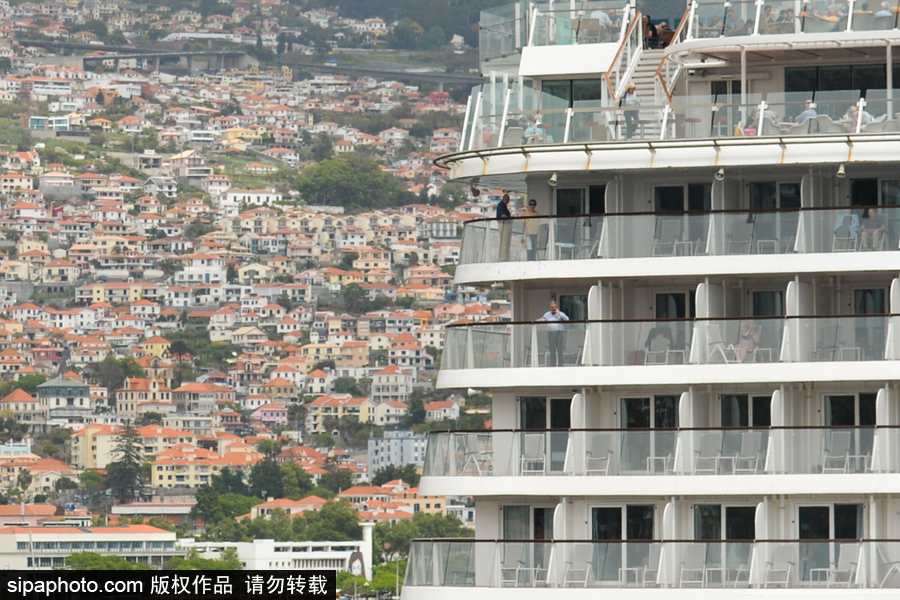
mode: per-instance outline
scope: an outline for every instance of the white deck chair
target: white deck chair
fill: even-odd
[[[521,460],[521,474],[544,474],[546,461],[545,456],[545,438],[543,433],[527,433],[523,435],[523,444]]]
[[[713,474],[717,474],[718,470],[718,466],[721,458],[721,448],[722,440],[721,433],[717,432],[713,433],[706,433],[701,436],[700,444],[700,448],[695,451],[694,470],[695,475],[704,473]]]
[[[850,459],[851,431],[834,431],[831,435],[831,442],[829,448],[825,450],[823,461],[823,473],[847,473],[849,468]]]
[[[587,587],[592,575],[593,563],[593,545],[589,543],[578,543],[574,545],[571,560],[565,563],[565,586],[570,587],[574,585],[579,585],[582,587]]]
[[[705,544],[699,543],[691,543],[684,546],[679,578],[679,587],[697,586],[702,587],[705,585],[705,565],[706,549]]]
[[[585,472],[589,475],[597,474],[608,475],[613,454],[612,445],[612,438],[611,434],[605,433],[594,433],[591,438],[591,442],[590,447],[587,452],[585,463]]]
[[[739,363],[734,344],[725,345],[720,329],[718,324],[712,323],[707,326],[708,352],[708,363],[720,362],[713,359],[717,357],[721,358],[721,362],[728,363]]]
[[[771,560],[767,561],[763,587],[767,588],[771,585],[789,587],[791,583],[795,565],[793,561],[793,548],[788,545],[782,545],[776,547],[772,556]]]
[[[761,454],[761,446],[762,432],[754,431],[756,432],[743,432],[741,436],[741,445],[739,454],[732,459],[733,463],[733,474],[753,474],[757,473]]]

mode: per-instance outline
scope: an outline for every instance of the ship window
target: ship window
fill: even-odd
[[[605,214],[605,185],[598,185],[585,188],[560,188],[556,190],[556,215]]]
[[[769,427],[771,423],[771,396],[751,396],[747,394],[722,394],[720,398],[721,406],[721,427]]]
[[[655,505],[629,505],[627,506],[607,506],[591,507],[591,540],[614,542],[629,540],[652,540],[654,536]],[[595,575],[599,581],[618,581],[621,568],[638,568],[648,563],[650,544],[595,543],[596,560]]]
[[[785,67],[785,92],[813,92],[859,90],[864,97],[867,90],[872,89],[884,89],[886,85],[886,67],[882,64],[868,65],[833,65],[817,67]]]
[[[694,518],[694,540],[755,540],[755,506],[724,506],[716,504],[699,504],[693,506]]]
[[[798,531],[798,538],[805,540],[841,540],[862,539],[864,535],[864,508],[862,504],[833,504],[827,505],[799,506],[797,515]],[[799,557],[799,575],[801,581],[810,581],[812,577],[811,569],[827,569],[838,561],[839,544],[809,542],[800,546],[805,546]]]

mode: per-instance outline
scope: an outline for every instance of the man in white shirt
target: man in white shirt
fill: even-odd
[[[566,326],[562,323],[569,320],[568,316],[558,309],[556,302],[551,302],[549,311],[544,314],[538,321],[551,323],[546,326],[548,334],[549,349],[548,366],[564,365],[563,354],[566,344]]]

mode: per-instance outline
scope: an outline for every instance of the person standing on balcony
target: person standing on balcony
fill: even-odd
[[[569,321],[569,317],[566,314],[559,310],[556,302],[551,302],[549,311],[542,316],[538,321],[551,323],[547,325],[549,354],[547,366],[555,366],[564,364],[564,351],[566,344],[566,330],[563,322]]]
[[[646,48],[651,49],[659,48],[659,37],[657,28],[652,22],[649,14],[644,14],[642,18],[643,36]]]
[[[525,217],[532,217],[525,220],[525,229],[527,236],[527,241],[528,245],[527,252],[527,260],[532,261],[536,259],[536,253],[539,237],[540,223],[539,214],[536,208],[537,204],[536,200],[532,199],[528,202],[528,207],[524,214]]]
[[[626,139],[631,139],[636,131],[639,114],[639,110],[632,108],[630,109],[626,107],[636,107],[640,105],[640,101],[636,96],[636,84],[632,82],[628,86],[625,93],[619,101],[620,107],[625,106],[624,115],[626,130]]]
[[[510,260],[510,249],[512,230],[512,224],[510,220],[512,216],[509,208],[510,198],[509,194],[504,194],[496,208],[496,217],[499,221],[500,238],[499,261],[504,262]]]

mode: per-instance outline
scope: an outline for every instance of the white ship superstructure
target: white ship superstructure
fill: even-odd
[[[489,390],[493,393],[493,430],[486,432],[433,432],[429,438],[422,493],[474,496],[477,516],[474,539],[413,542],[403,600],[454,598],[626,598],[896,596],[900,587],[900,163],[900,91],[894,89],[900,3],[852,2],[836,5],[816,2],[693,2],[664,49],[645,49],[639,10],[616,2],[516,3],[481,13],[481,64],[489,82],[472,91],[461,150],[439,160],[466,184],[511,190],[536,201],[540,217],[478,220],[466,224],[455,283],[479,286],[502,282],[512,289],[512,321],[469,323],[448,327],[438,387]],[[566,323],[538,321],[553,301],[571,320]],[[640,104],[620,101],[632,82]]]

